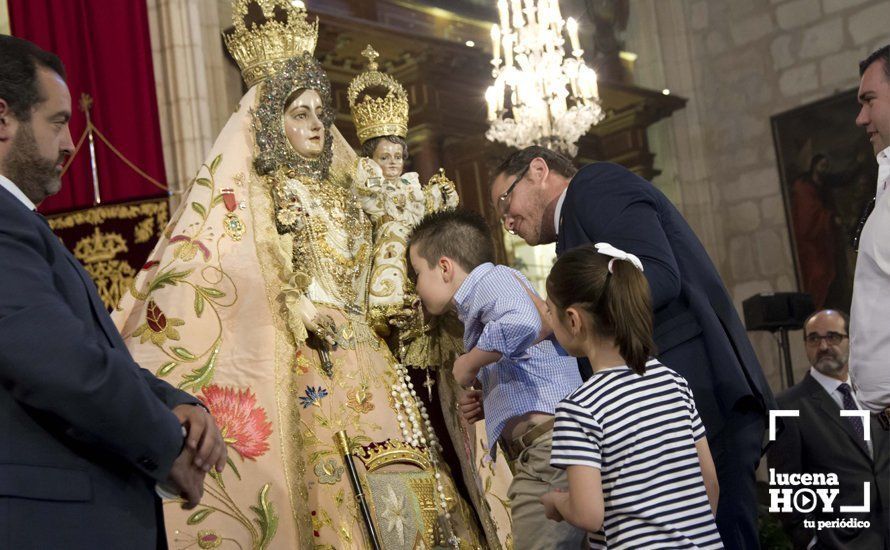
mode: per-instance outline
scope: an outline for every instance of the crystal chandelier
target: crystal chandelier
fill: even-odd
[[[577,152],[577,140],[604,116],[599,100],[596,72],[584,63],[578,37],[578,24],[573,18],[563,21],[557,0],[508,0],[497,0],[501,24],[492,26],[493,55],[492,59],[494,84],[487,89],[485,96],[488,108],[489,129],[485,136],[492,141],[499,141],[516,148],[540,145],[574,156]],[[563,28],[567,33],[572,49],[570,57],[565,54]]]

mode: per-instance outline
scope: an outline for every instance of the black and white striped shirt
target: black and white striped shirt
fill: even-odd
[[[695,443],[706,435],[685,378],[655,360],[650,360],[642,377],[626,366],[601,369],[557,406],[551,460],[553,467],[564,468],[575,465],[600,469],[605,511],[603,530],[589,534],[590,548],[629,549],[656,548],[723,548],[707,497]]]

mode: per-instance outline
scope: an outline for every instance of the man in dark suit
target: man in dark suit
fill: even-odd
[[[557,254],[586,243],[606,242],[640,257],[651,289],[654,311],[654,334],[661,361],[684,376],[692,388],[718,471],[720,490],[717,522],[725,547],[749,550],[758,546],[754,471],[760,457],[767,408],[775,408],[773,397],[727,291],[700,241],[670,201],[655,186],[614,163],[593,163],[577,171],[568,159],[543,147],[533,146],[510,155],[494,172],[490,197],[508,229],[532,245],[557,242]]]
[[[822,310],[809,317],[804,326],[806,353],[812,368],[803,380],[780,395],[777,400],[781,408],[799,411],[799,417],[785,417],[785,429],[769,451],[767,464],[778,473],[833,473],[837,475],[839,492],[833,503],[833,512],[823,513],[820,506],[811,514],[796,513],[782,514],[781,519],[796,548],[865,549],[888,549],[888,489],[890,485],[890,451],[887,432],[882,429],[874,416],[868,414],[871,442],[864,439],[865,428],[860,417],[841,417],[841,410],[864,410],[849,379],[849,345],[847,316],[835,310]],[[804,526],[804,520],[820,521],[849,518],[870,521],[869,528],[844,527],[815,529]],[[839,506],[862,506],[865,481],[870,485],[869,512],[852,514],[839,512]]]
[[[44,198],[59,191],[61,168],[74,149],[68,126],[72,106],[60,59],[26,41],[0,35],[0,291],[0,548],[145,549],[166,548],[160,499],[156,496],[156,487],[180,494],[186,507],[194,507],[201,498],[204,475],[212,465],[221,470],[226,460],[225,444],[211,416],[191,396],[168,385],[134,363],[110,319],[87,273],[64,247],[35,208]]]

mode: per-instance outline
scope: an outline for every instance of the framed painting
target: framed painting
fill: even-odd
[[[855,119],[858,113],[857,90],[854,89],[771,117],[771,124],[799,290],[811,294],[816,309],[834,308],[849,312],[856,255],[851,242],[862,213],[875,191],[877,168],[874,153],[863,129],[856,126]]]

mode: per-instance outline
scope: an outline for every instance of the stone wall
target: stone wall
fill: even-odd
[[[663,173],[654,181],[675,201],[704,241],[739,309],[742,300],[758,292],[798,290],[770,124],[773,115],[858,86],[858,61],[890,40],[890,0],[637,0],[631,4],[631,23],[626,36],[626,49],[639,54],[635,74],[637,84],[659,90],[665,88],[690,100],[686,109],[652,129],[650,137]],[[777,347],[770,334],[750,333],[773,389],[780,390]],[[799,331],[791,339],[797,381],[807,367]]]

